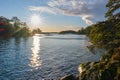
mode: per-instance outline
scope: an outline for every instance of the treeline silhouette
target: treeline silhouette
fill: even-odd
[[[87,34],[87,30],[89,30],[85,28],[81,28],[81,29],[77,31],[71,30],[60,31],[59,34]]]
[[[0,37],[26,37],[31,36],[37,33],[41,33],[42,31],[38,28],[31,30],[30,29],[25,22],[21,22],[20,19],[16,18],[18,17],[13,17],[12,19],[8,19],[2,16],[0,18]]]

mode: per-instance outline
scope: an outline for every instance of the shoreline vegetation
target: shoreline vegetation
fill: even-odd
[[[0,16],[0,38],[4,38],[17,37],[27,37],[32,36],[36,34],[48,34],[48,35],[52,33],[61,34],[85,34],[85,32],[84,28],[81,29],[77,31],[72,30],[68,30],[59,32],[43,32],[39,29],[41,28],[30,29],[26,23],[25,22],[21,22],[20,19],[16,18],[18,17],[13,17],[12,19],[8,19],[2,16]]]
[[[0,16],[0,37],[4,38],[17,37],[27,37],[35,35],[33,34],[38,34],[42,32],[39,28],[38,28],[31,30],[30,29],[25,22],[21,22],[20,19],[16,18],[18,17],[13,17],[12,19],[8,19],[2,16]]]
[[[77,75],[77,77],[71,74],[71,75],[64,76],[64,77],[59,80],[120,80],[120,10],[117,9],[120,9],[120,0],[109,0],[106,6],[108,9],[107,14],[106,12],[105,17],[108,19],[105,21],[99,22],[90,26],[89,26],[85,29],[86,33],[86,34],[90,39],[93,45],[89,46],[89,48],[94,49],[94,47],[101,49],[106,49],[106,51],[101,57],[99,61],[95,62],[91,62],[80,64],[79,68],[78,66],[79,72]]]
[[[75,76],[71,74],[69,75],[67,75],[61,78],[60,80],[119,80],[120,78],[120,13],[118,9],[120,8],[120,0],[109,0],[106,6],[108,9],[107,13],[105,15],[107,19],[106,21],[99,22],[88,27],[84,29],[83,28],[80,30],[76,32],[76,31],[69,30],[67,31],[62,31],[58,33],[61,34],[70,34],[68,33],[77,34],[83,34],[87,35],[92,43],[92,45],[91,45],[93,48],[96,47],[100,49],[106,49],[106,51],[102,57],[101,57],[99,61],[95,62],[91,62],[80,64],[79,68],[79,73]],[[0,19],[0,35],[7,37],[26,37],[31,36],[37,33],[42,33],[42,32],[39,28],[32,30],[32,31],[28,28],[26,23],[22,22],[16,17],[14,17],[10,20],[6,18],[1,16]],[[46,32],[45,34],[47,34]],[[118,12],[115,12],[116,11]]]

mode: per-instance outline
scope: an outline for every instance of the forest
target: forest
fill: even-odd
[[[6,18],[2,16],[0,18],[0,37],[8,37],[6,38],[13,37],[26,37],[31,36],[38,33],[41,33],[41,30],[38,28],[31,30],[25,22],[21,22],[20,19],[16,18],[18,17],[14,17],[11,19]]]
[[[96,47],[100,49],[104,49],[106,50],[104,54],[98,62],[90,62],[86,64],[81,64],[81,66],[83,70],[83,71],[80,75],[81,79],[79,80],[119,80],[120,78],[120,9],[119,11],[120,7],[120,0],[109,0],[109,1],[106,5],[106,6],[108,10],[105,15],[105,17],[108,19],[104,21],[102,21],[87,27],[85,30],[85,32],[90,39],[90,40],[92,43],[92,48]]]

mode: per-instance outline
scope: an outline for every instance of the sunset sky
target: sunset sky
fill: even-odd
[[[17,16],[22,21],[27,22],[28,26],[33,28],[34,27],[39,27],[41,30],[46,31],[54,31],[69,30],[77,30],[81,28],[82,27],[87,27],[87,26],[92,24],[98,21],[102,21],[105,20],[104,16],[106,11],[105,4],[106,4],[108,0],[0,0],[0,16],[2,16],[6,17],[10,19],[14,16]],[[41,23],[39,25],[35,26],[31,25],[30,20],[30,18],[34,15],[38,15],[40,17],[41,21]]]

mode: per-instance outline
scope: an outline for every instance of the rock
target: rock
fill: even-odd
[[[70,74],[68,75],[67,75],[61,78],[60,80],[77,80],[76,77],[71,74]]]
[[[76,80],[79,80],[79,74],[76,75]]]

